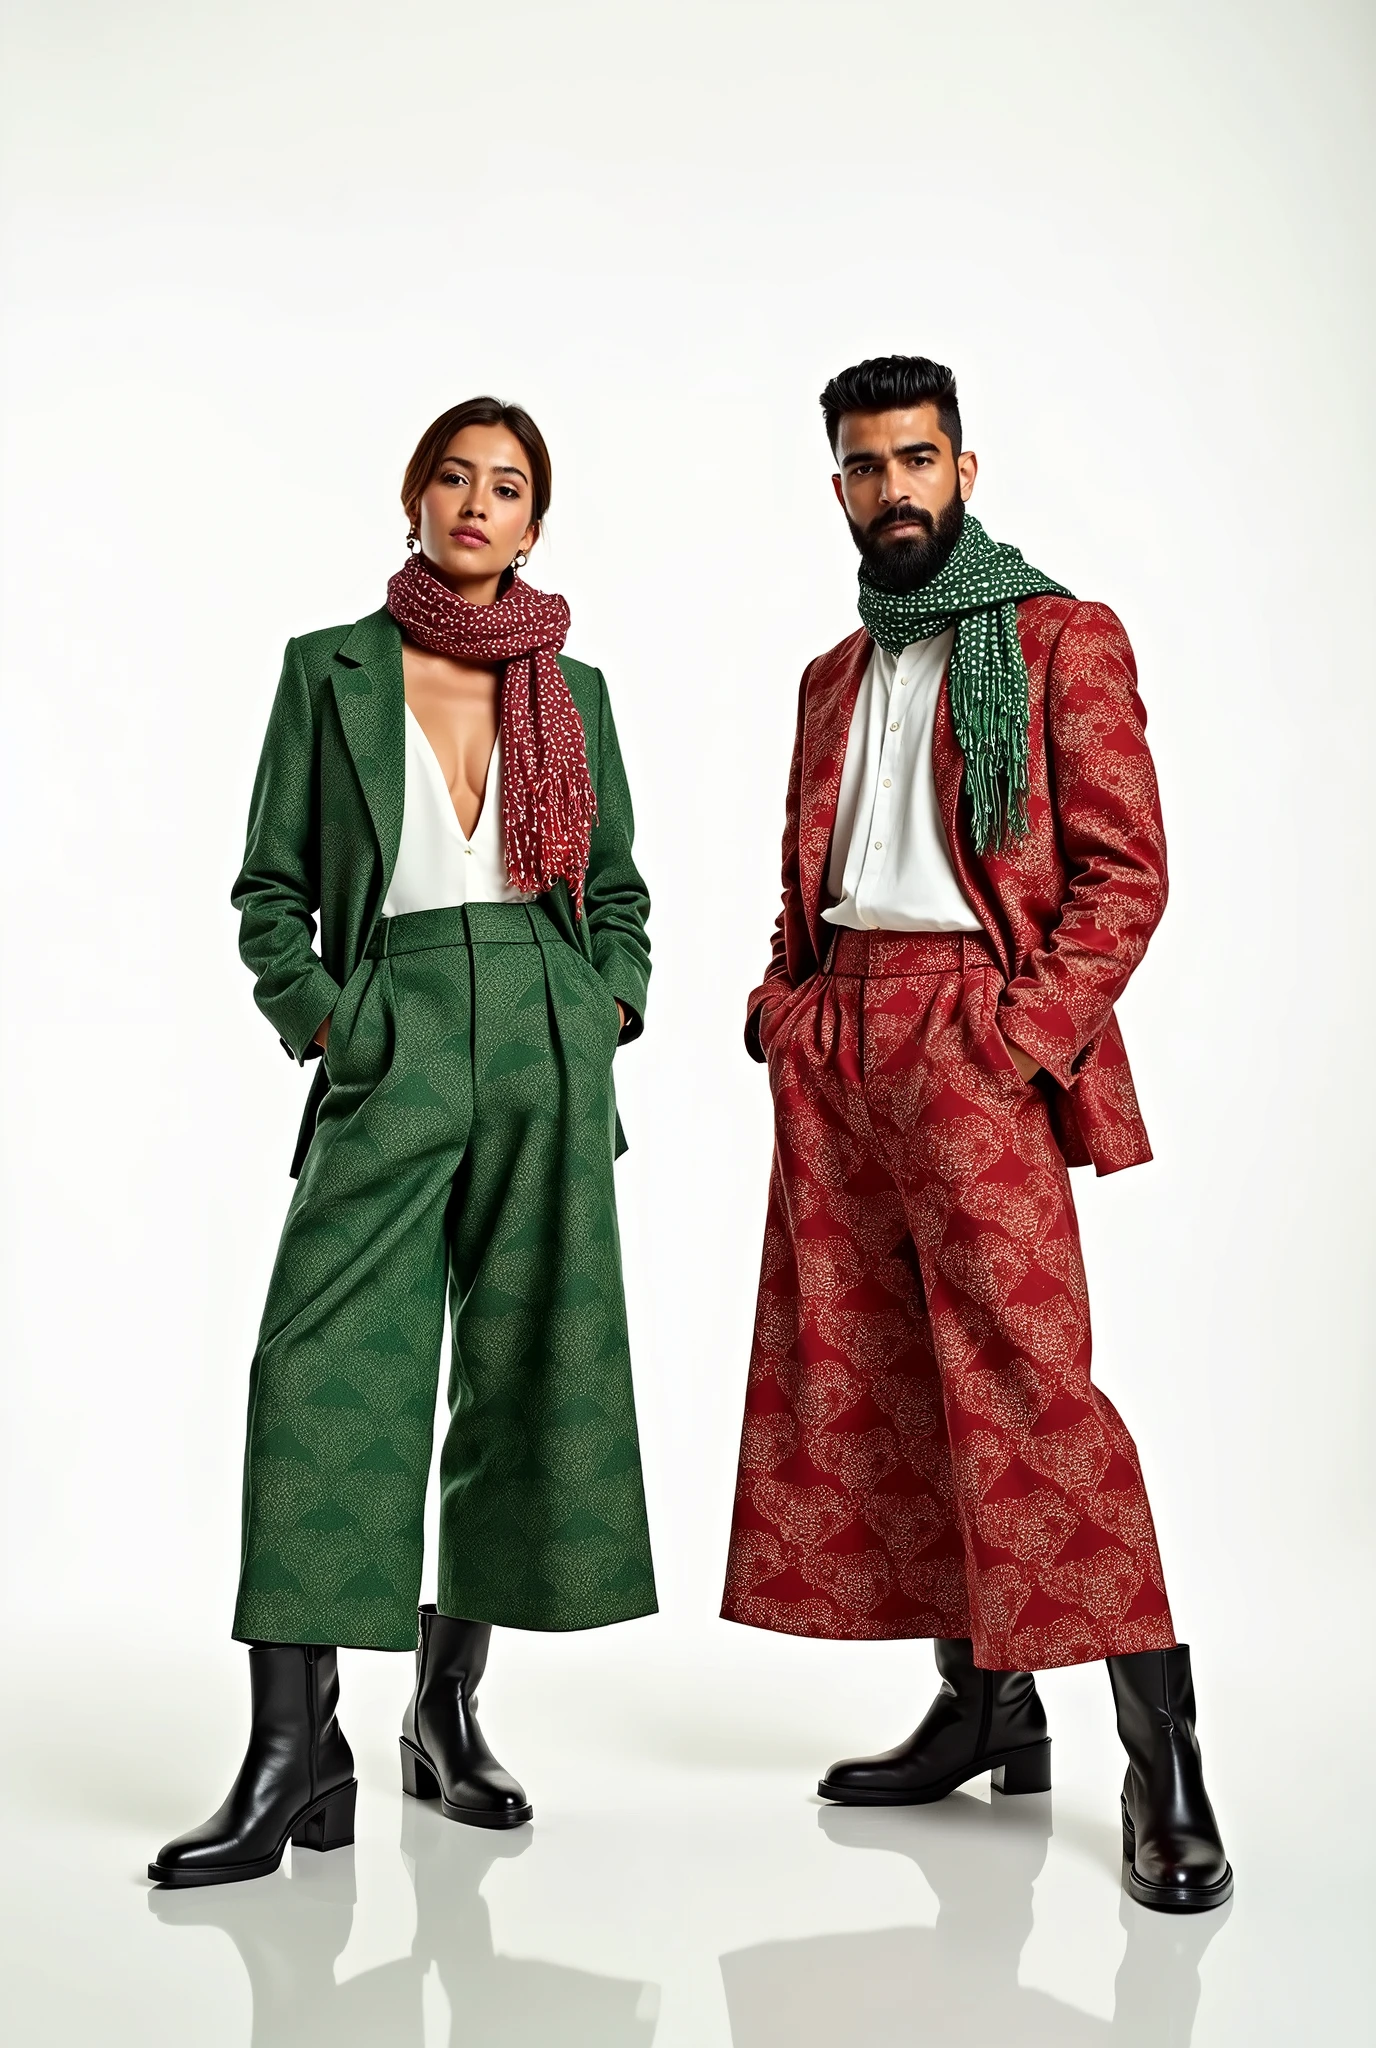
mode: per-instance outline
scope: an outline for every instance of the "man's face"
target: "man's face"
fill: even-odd
[[[977,472],[977,459],[970,450],[955,456],[933,404],[913,408],[842,416],[839,426],[834,488],[872,582],[900,594],[920,588],[938,571],[956,544]]]

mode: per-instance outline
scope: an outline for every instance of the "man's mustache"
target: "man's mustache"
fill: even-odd
[[[931,514],[921,508],[906,502],[900,502],[872,521],[865,530],[867,539],[872,539],[889,527],[900,523],[920,525],[930,536],[935,534],[935,522]]]

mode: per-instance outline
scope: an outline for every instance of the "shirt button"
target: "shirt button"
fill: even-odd
[[[899,730],[899,725],[896,721],[890,724],[890,731],[895,732]]]
[[[874,843],[875,850],[881,850],[882,846],[882,841],[877,839]]]
[[[891,787],[891,779],[887,777],[883,779],[883,787],[887,788]]]

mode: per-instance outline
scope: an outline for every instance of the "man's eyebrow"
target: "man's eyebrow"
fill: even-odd
[[[940,453],[938,445],[930,441],[919,441],[904,445],[893,451],[899,455],[907,455],[919,453]],[[845,469],[862,462],[872,462],[879,459],[875,451],[858,450],[850,452],[842,461],[842,468]]]

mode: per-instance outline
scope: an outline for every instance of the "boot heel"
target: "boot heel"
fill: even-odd
[[[440,1787],[437,1779],[427,1762],[403,1739],[400,1743],[401,1772],[403,1789],[406,1794],[421,1800],[437,1800],[440,1796]]]
[[[356,1781],[352,1781],[331,1796],[325,1804],[294,1830],[291,1837],[293,1846],[322,1852],[353,1844],[355,1836]]]
[[[1051,1742],[1047,1740],[1017,1755],[992,1770],[991,1777],[993,1789],[1005,1795],[1044,1793],[1051,1790]]]

